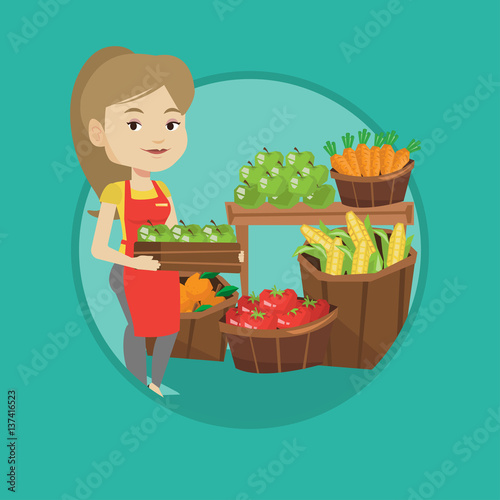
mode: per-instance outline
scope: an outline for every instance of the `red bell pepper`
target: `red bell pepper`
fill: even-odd
[[[272,290],[266,289],[261,292],[260,297],[260,307],[262,310],[273,311],[277,313],[284,313],[290,310],[297,301],[297,295],[294,290],[290,289],[282,290],[278,290],[275,285]]]
[[[252,329],[277,329],[277,320],[276,315],[271,312],[267,311],[260,311],[256,308],[250,313],[244,313],[241,315],[240,326],[245,328]]]

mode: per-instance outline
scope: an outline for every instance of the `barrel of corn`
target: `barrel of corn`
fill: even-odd
[[[308,226],[303,226],[302,231],[309,245],[318,243],[324,247],[327,255],[326,266],[322,272],[319,258],[304,253],[298,254],[304,294],[316,299],[323,299],[338,307],[338,319],[334,322],[323,364],[330,366],[370,369],[374,368],[390,348],[400,332],[407,317],[409,308],[413,275],[417,252],[411,247],[405,251],[405,230],[403,224],[396,224],[393,231],[377,229],[370,237],[365,227],[356,216],[352,217],[347,214],[347,228],[339,228],[340,231],[348,231],[353,243],[352,262],[349,273],[345,272],[345,260],[349,252],[338,249],[342,243],[341,239],[329,237],[319,230]],[[384,256],[382,268],[376,272],[368,272],[371,263],[370,256],[376,252]],[[386,247],[384,242],[390,242]]]

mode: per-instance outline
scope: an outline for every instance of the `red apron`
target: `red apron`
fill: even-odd
[[[180,323],[180,302],[179,273],[175,271],[157,271],[139,270],[125,266],[124,273],[125,293],[133,324],[135,337],[158,337],[173,334],[179,331]],[[134,244],[137,240],[138,229],[143,225],[148,224],[148,219],[155,225],[165,223],[171,211],[167,197],[153,180],[157,198],[138,200],[131,197],[130,181],[125,181],[124,216],[124,222],[127,240],[123,240],[126,256],[134,257]],[[168,206],[156,206],[157,203],[166,203]]]

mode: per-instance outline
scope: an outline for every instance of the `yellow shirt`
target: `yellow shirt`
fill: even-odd
[[[125,186],[125,181],[121,181],[114,183],[108,184],[103,191],[100,198],[100,202],[109,203],[115,205],[117,209],[121,223],[122,229],[122,239],[126,241],[127,237],[124,220],[124,208]],[[156,190],[153,188],[147,191],[139,191],[131,188],[131,197],[138,200],[151,199],[156,197]],[[157,181],[158,186],[167,198],[171,196],[170,192],[166,185],[162,181]],[[125,254],[125,245],[121,244],[119,251]]]

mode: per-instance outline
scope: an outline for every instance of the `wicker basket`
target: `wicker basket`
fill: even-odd
[[[326,349],[332,330],[332,326],[337,314],[336,306],[330,306],[330,312],[325,316],[308,324],[287,329],[277,329],[267,330],[249,329],[227,324],[224,316],[219,323],[221,332],[227,337],[236,369],[254,373],[276,373],[303,369],[322,364],[325,356]]]
[[[347,206],[358,207],[373,207],[387,205],[404,201],[412,169],[414,168],[414,160],[410,160],[404,168],[393,173],[370,177],[364,177],[352,176],[341,174],[332,168],[330,171],[332,179],[335,179],[340,197],[343,204]]]

